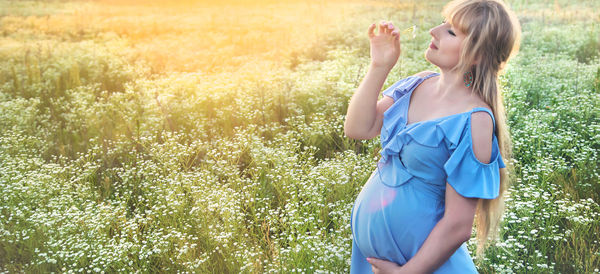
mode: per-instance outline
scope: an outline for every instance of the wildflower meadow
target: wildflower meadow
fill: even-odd
[[[384,0],[254,0],[166,0],[30,1],[0,0],[0,273],[58,273],[186,272],[196,273],[348,273],[351,250],[350,214],[354,200],[379,160],[379,138],[357,142],[344,136],[343,125],[348,102],[365,74],[369,60],[368,25],[388,19],[403,30],[415,25],[401,36],[402,54],[384,87],[418,72],[437,69],[422,57],[431,39],[429,29],[443,21],[440,12],[446,1]],[[523,30],[520,52],[508,65],[501,79],[514,156],[510,161],[515,165],[500,233],[482,258],[476,258],[474,237],[467,243],[480,273],[599,273],[600,265],[600,0],[505,0],[517,13]]]

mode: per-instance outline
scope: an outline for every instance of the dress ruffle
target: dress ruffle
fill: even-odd
[[[393,98],[394,102],[402,97],[411,90],[413,89],[421,83],[423,79],[417,76],[410,76],[398,81],[383,91],[383,95]]]
[[[395,135],[395,138],[390,138],[390,132],[396,132],[394,128],[382,127],[381,137],[382,149],[381,153],[383,161],[386,161],[389,156],[398,155],[405,144],[414,141],[421,145],[432,147],[438,147],[445,140],[448,145],[450,150],[455,149],[460,141],[462,135],[469,120],[469,115],[463,115],[467,113],[462,113],[448,117],[441,117],[444,119],[437,119],[419,122],[405,126],[405,122],[404,118],[400,118],[398,122],[402,122],[396,126],[404,127]],[[387,123],[385,116],[383,126]]]
[[[444,145],[448,148],[450,156],[444,166],[444,170],[447,175],[447,182],[460,194],[465,197],[474,197],[488,199],[493,199],[498,196],[500,180],[499,175],[499,168],[506,167],[500,154],[496,136],[493,134],[492,156],[489,164],[482,163],[474,156],[470,125],[472,111],[425,121],[417,122],[407,126],[403,115],[396,115],[392,117],[384,117],[381,135],[382,149],[381,153],[382,157],[378,164],[379,175],[382,182],[387,186],[396,187],[406,183],[415,176],[407,170],[399,156],[404,146],[411,142],[415,142],[422,146],[437,147]]]
[[[444,165],[444,169],[447,175],[447,182],[454,188],[456,192],[465,197],[476,198],[493,199],[499,196],[500,178],[499,168],[504,168],[505,164],[499,151],[497,139],[494,135],[493,139],[492,150],[490,163],[486,164],[481,162],[475,157],[473,149],[470,127],[467,127],[465,136],[458,145]]]
[[[384,113],[383,125],[381,133],[381,139],[383,144],[391,136],[387,133],[395,132],[391,127],[396,127],[400,125],[404,125],[406,121],[402,115],[396,115],[399,113],[409,104],[408,100],[399,100],[421,83],[423,79],[415,76],[410,76],[395,83],[384,91],[383,90],[383,95],[393,98],[395,103]]]
[[[405,145],[413,141],[423,146],[438,147],[444,142],[448,145],[449,149],[455,149],[460,141],[461,136],[468,119],[466,115],[455,115],[439,122],[435,120],[420,122],[407,126],[402,129],[392,138],[383,138],[385,130],[389,137],[389,132],[395,132],[394,129],[384,129],[382,126],[382,149],[381,153],[382,157],[378,164],[378,167],[381,181],[385,184],[392,187],[399,186],[404,184],[414,177],[406,168],[400,159],[399,155]],[[396,126],[401,126],[405,125],[404,118],[400,118],[400,123]],[[383,168],[387,165],[393,165],[388,168]],[[383,125],[386,125],[385,117]]]

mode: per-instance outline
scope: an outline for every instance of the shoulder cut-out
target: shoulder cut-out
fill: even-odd
[[[493,124],[492,117],[488,113],[484,111],[478,112],[473,112],[471,118],[471,134],[473,147],[473,151],[476,158],[481,162],[487,164],[490,162],[492,152],[493,130]]]

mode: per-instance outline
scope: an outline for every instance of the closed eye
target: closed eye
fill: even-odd
[[[452,35],[452,36],[456,36],[456,35],[452,30],[448,30],[448,33]],[[446,20],[444,19],[441,24],[445,24],[446,22]]]

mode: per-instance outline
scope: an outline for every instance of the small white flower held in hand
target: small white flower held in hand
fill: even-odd
[[[416,36],[416,29],[417,29],[416,25],[414,25],[410,27],[403,30],[401,33],[404,37],[405,34],[409,40],[412,39],[414,39]]]

